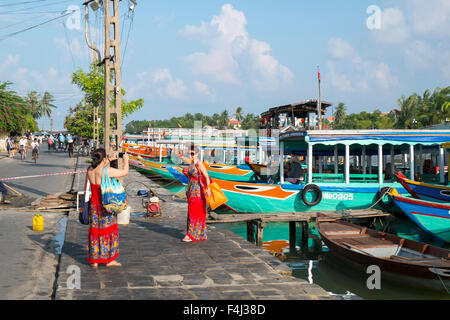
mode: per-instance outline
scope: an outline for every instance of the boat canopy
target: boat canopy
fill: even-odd
[[[323,145],[367,145],[383,145],[387,144],[394,145],[421,145],[425,146],[438,145],[450,141],[450,130],[437,131],[435,132],[427,130],[329,130],[323,130],[319,131],[299,131],[286,133],[280,136],[280,141],[293,142],[291,141],[303,142],[307,144],[314,145],[322,144]]]

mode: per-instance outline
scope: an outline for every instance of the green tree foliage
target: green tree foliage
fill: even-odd
[[[95,61],[90,67],[89,72],[85,72],[80,68],[72,74],[72,83],[78,86],[85,93],[85,98],[74,108],[71,111],[65,120],[65,126],[71,133],[82,132],[84,133],[83,137],[92,137],[93,124],[92,122],[93,106],[99,106],[99,116],[104,115],[104,66],[98,66]],[[144,106],[144,101],[142,98],[136,100],[128,101],[123,98],[126,94],[125,90],[121,87],[122,101],[122,119],[124,119]],[[111,104],[115,103],[112,92],[111,97],[112,101]],[[75,125],[82,125],[85,127],[79,128],[75,127]],[[87,134],[90,129],[91,133]],[[102,132],[101,128],[98,129]]]
[[[203,126],[209,126],[219,128],[229,128],[228,124],[229,120],[228,112],[225,109],[221,114],[215,113],[211,116],[204,115],[200,113],[193,114],[187,113],[180,117],[173,117],[168,120],[154,120],[148,121],[144,120],[138,121],[131,121],[126,125],[125,132],[132,134],[141,134],[146,128],[194,128],[195,121],[201,121]],[[259,129],[260,120],[258,116],[250,113],[244,115],[242,108],[236,112],[242,115],[242,129],[246,130],[249,129]]]
[[[93,138],[93,119],[94,109],[91,105],[81,102],[74,107],[69,109],[69,113],[64,122],[64,127],[68,129],[72,134],[87,138]],[[99,130],[100,140],[102,140],[103,134],[103,127],[101,122],[99,125]]]
[[[22,98],[15,92],[8,89],[8,87],[13,83],[9,82],[0,83],[0,131],[11,133],[21,134],[28,130],[35,131],[39,130],[37,124],[33,116],[32,109],[28,104],[26,98]]]

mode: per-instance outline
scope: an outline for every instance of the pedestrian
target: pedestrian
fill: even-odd
[[[53,147],[54,141],[52,135],[50,135],[47,141],[48,145],[48,151],[52,151],[51,150]]]
[[[11,157],[14,157],[15,155],[15,141],[13,137],[10,137],[9,144],[10,145]]]
[[[21,153],[21,156],[23,153],[23,158],[26,158],[27,154],[28,138],[27,140],[26,136],[24,136],[20,139],[19,144],[19,149]]]
[[[7,194],[7,190],[5,186],[1,180],[0,183],[0,189],[1,195],[0,200],[0,204],[4,204],[6,199]]]
[[[6,140],[6,146],[8,154],[8,157],[12,158],[11,157],[11,153],[12,155],[11,148],[11,144],[10,146],[11,138],[9,135]]]
[[[190,163],[189,167],[185,168],[183,172],[189,179],[186,193],[188,204],[187,227],[186,236],[182,240],[183,242],[200,241],[205,241],[207,238],[206,216],[207,212],[206,203],[206,196],[210,196],[210,192],[209,185],[211,180],[205,167],[199,159],[198,156],[199,152],[198,148],[191,148],[190,159],[183,158],[183,161]]]
[[[126,176],[129,170],[129,156],[125,153],[123,157],[124,165],[124,169],[116,169],[109,166],[110,161],[118,158],[116,153],[111,159],[107,157],[105,149],[99,148],[93,152],[92,159],[92,163],[87,172],[92,194],[91,196],[89,220],[89,224],[88,253],[87,260],[95,269],[99,263],[106,264],[106,266],[122,266],[116,260],[119,254],[119,238],[117,222],[117,215],[107,213],[102,204],[101,182],[102,178],[102,169],[105,167],[110,178],[117,177],[115,178]]]

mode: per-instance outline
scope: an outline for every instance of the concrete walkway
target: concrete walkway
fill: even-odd
[[[214,300],[233,299],[332,299],[328,293],[317,285],[290,276],[290,269],[267,252],[228,230],[209,227],[207,242],[185,243],[180,241],[185,236],[187,205],[185,200],[175,199],[169,191],[160,187],[134,170],[130,170],[130,174],[125,178],[130,204],[134,211],[129,225],[119,226],[120,244],[120,255],[118,259],[122,267],[109,268],[101,266],[96,270],[91,268],[86,261],[86,248],[88,236],[88,226],[79,224],[77,213],[70,213],[67,225],[66,236],[60,261],[55,299],[133,299],[138,300],[167,299],[171,300],[188,299],[210,299]],[[141,183],[148,185],[167,201],[162,203],[163,217],[146,219],[140,198],[135,197],[137,190],[144,188]],[[80,270],[80,289],[70,288],[78,283],[73,279]]]

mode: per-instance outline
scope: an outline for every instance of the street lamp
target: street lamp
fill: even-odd
[[[88,5],[90,2],[91,7],[93,11],[96,11],[103,6],[103,0],[89,0],[82,4],[84,5]]]

